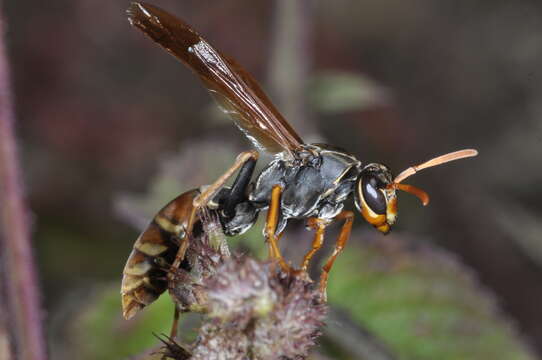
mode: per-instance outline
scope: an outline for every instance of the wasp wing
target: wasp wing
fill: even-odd
[[[290,125],[278,111],[253,77],[238,64],[215,49],[193,29],[181,20],[159,8],[145,3],[131,3],[127,12],[130,23],[138,28],[195,72],[200,78],[225,112],[234,120],[236,124],[251,141],[260,149],[273,153],[281,152],[285,150],[292,154],[292,150],[298,149],[303,142]]]

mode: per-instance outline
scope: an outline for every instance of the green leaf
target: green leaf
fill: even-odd
[[[308,88],[308,94],[311,106],[319,112],[326,114],[333,114],[352,111],[361,111],[379,105],[384,105],[388,103],[388,96],[383,87],[379,85],[374,81],[358,73],[354,73],[334,71],[319,72],[311,81]]]
[[[411,241],[396,235],[384,236],[355,232],[350,240],[346,251],[340,255],[331,273],[328,288],[328,299],[331,304],[338,306],[349,312],[353,319],[381,338],[400,359],[427,360],[485,359],[522,360],[535,359],[528,347],[518,335],[512,324],[498,309],[494,296],[480,285],[472,272],[451,255],[427,244]]]
[[[162,296],[150,306],[146,308],[133,319],[128,321],[121,317],[121,308],[120,295],[118,286],[104,288],[97,291],[87,305],[82,307],[79,317],[75,319],[73,326],[75,330],[72,334],[76,349],[77,359],[87,359],[116,360],[139,354],[148,349],[154,348],[162,343],[152,334],[169,334],[173,316],[173,304],[167,294]]]

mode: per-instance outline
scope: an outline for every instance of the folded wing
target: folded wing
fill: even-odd
[[[278,111],[253,77],[238,64],[215,49],[203,38],[189,26],[181,20],[159,8],[145,3],[132,3],[127,12],[130,23],[138,28],[195,72],[204,83],[224,112],[228,114],[243,132],[259,149],[274,153],[286,151],[292,154],[292,150],[298,149],[303,142],[290,125]]]

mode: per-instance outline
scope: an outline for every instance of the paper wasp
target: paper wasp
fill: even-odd
[[[177,253],[177,267],[188,245],[188,237],[198,219],[198,209],[205,207],[217,213],[226,235],[241,234],[254,224],[260,211],[268,209],[264,233],[268,242],[270,257],[277,259],[284,271],[292,270],[280,254],[278,241],[289,219],[307,219],[307,226],[315,230],[315,236],[311,248],[304,257],[299,270],[306,271],[313,254],[323,245],[325,228],[334,221],[344,221],[333,252],[323,267],[320,287],[324,295],[328,274],[337,256],[343,249],[349,237],[354,216],[353,212],[343,210],[345,200],[353,193],[357,209],[368,222],[384,234],[389,232],[397,217],[397,189],[416,195],[425,206],[430,198],[423,190],[400,182],[420,170],[454,160],[477,155],[477,150],[467,149],[440,156],[416,166],[410,167],[394,178],[387,166],[376,163],[363,163],[353,155],[339,148],[323,144],[305,144],[268,98],[253,77],[236,62],[218,51],[183,21],[154,6],[143,3],[133,3],[128,10],[128,17],[131,24],[139,29],[187,66],[200,78],[221,107],[259,150],[274,154],[274,159],[251,181],[258,156],[257,151],[248,151],[240,154],[234,165],[211,186],[197,190],[191,190],[179,196],[163,208],[137,240],[124,270],[122,290],[124,316],[129,319],[140,309],[154,300],[166,289],[165,272],[157,263],[172,263]],[[238,171],[237,177],[229,189],[224,183]]]

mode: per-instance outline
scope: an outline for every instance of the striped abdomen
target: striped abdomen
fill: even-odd
[[[188,241],[185,231],[188,227],[188,223],[193,209],[193,200],[199,194],[199,190],[191,190],[177,197],[160,210],[149,225],[143,232],[136,241],[124,268],[121,289],[123,314],[126,319],[133,317],[137,312],[157,299],[167,288],[167,273],[176,256],[180,243]]]

